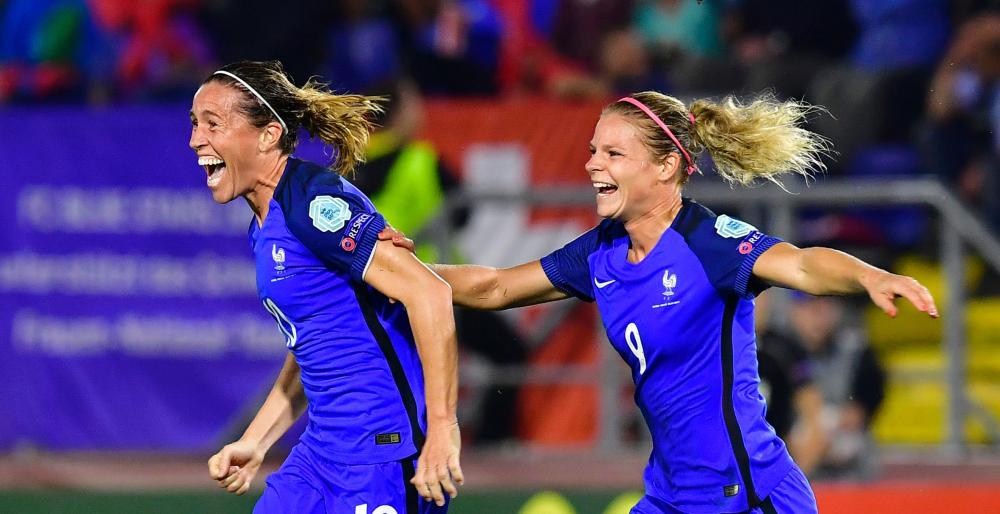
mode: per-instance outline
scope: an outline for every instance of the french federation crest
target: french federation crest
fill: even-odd
[[[677,275],[670,273],[668,268],[664,273],[662,280],[662,283],[664,287],[663,296],[668,297],[672,296],[675,294],[673,289],[676,287],[677,281]]]
[[[284,248],[278,248],[275,243],[272,246],[272,258],[275,264],[274,269],[280,272],[285,270],[284,263],[286,259],[286,254]]]
[[[714,225],[717,233],[721,236],[728,238],[742,238],[751,232],[757,229],[753,226],[740,220],[732,218],[726,215],[718,216]]]
[[[325,195],[315,197],[311,202],[309,206],[309,217],[312,219],[314,227],[323,232],[335,232],[341,229],[347,221],[351,218],[351,214],[349,206],[343,199]]]

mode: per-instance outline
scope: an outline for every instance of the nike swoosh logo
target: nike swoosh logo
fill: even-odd
[[[594,280],[594,284],[598,289],[602,289],[616,281],[617,280],[613,279],[604,282],[598,281],[598,280],[595,276]]]

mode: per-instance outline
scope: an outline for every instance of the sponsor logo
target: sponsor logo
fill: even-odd
[[[725,497],[730,497],[738,495],[740,491],[740,487],[739,484],[735,484],[731,485],[723,486],[723,492]]]
[[[349,252],[353,252],[357,246],[357,237],[365,225],[372,219],[372,215],[367,213],[362,213],[356,216],[355,216],[340,243],[342,250]]]
[[[745,236],[757,229],[753,226],[740,220],[732,218],[726,215],[722,215],[717,217],[715,225],[716,232],[721,236],[728,238],[740,238]]]
[[[400,433],[396,432],[392,433],[377,434],[375,437],[375,443],[378,445],[394,444],[398,444],[401,442],[401,438]]]
[[[278,248],[276,244],[272,244],[272,258],[275,264],[274,270],[279,272],[283,272],[286,268],[284,264],[286,260],[286,253],[284,248]]]
[[[738,252],[744,255],[749,254],[753,249],[755,244],[763,238],[763,233],[757,231],[752,235],[742,242],[740,244],[738,247]]]
[[[595,276],[594,281],[595,286],[599,289],[602,289],[607,286],[615,282],[616,280],[617,279],[613,279],[605,281],[599,281]]]
[[[351,212],[347,202],[340,198],[325,195],[315,197],[311,202],[309,206],[309,217],[312,219],[314,227],[323,232],[335,232],[339,230],[344,226],[345,222],[351,218]]]

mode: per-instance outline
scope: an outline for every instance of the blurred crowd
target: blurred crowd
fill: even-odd
[[[817,116],[813,128],[832,139],[839,154],[830,162],[831,173],[855,176],[910,176],[934,174],[953,187],[995,227],[1000,226],[1000,164],[1000,3],[995,0],[393,0],[294,0],[278,4],[261,0],[0,0],[0,103],[78,102],[99,103],[187,100],[199,81],[219,64],[241,59],[280,59],[297,81],[317,73],[341,91],[366,92],[381,90],[401,76],[410,77],[422,94],[448,97],[538,95],[563,98],[608,98],[650,88],[685,98],[734,92],[746,95],[767,91],[825,106],[833,116]],[[906,245],[926,229],[905,211],[866,226],[819,223],[810,231],[824,241],[851,230],[854,240],[868,236]],[[865,234],[884,222],[884,233]]]

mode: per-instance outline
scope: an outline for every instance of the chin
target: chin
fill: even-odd
[[[226,204],[232,201],[234,197],[223,192],[218,190],[212,190],[211,193],[214,201],[219,204]]]

